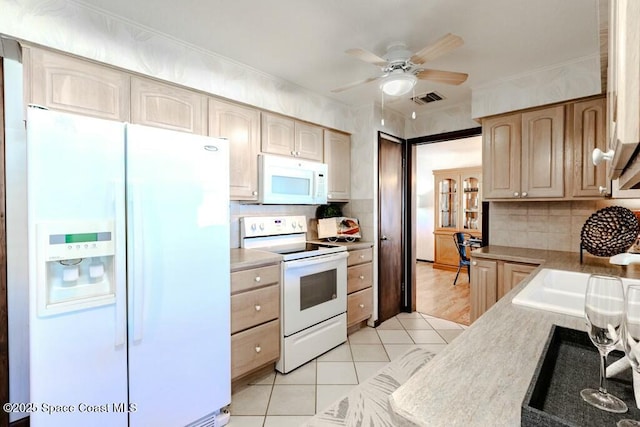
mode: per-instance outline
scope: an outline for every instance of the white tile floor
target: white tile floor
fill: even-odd
[[[315,414],[346,394],[354,387],[368,378],[392,360],[418,344],[437,353],[462,332],[466,326],[414,312],[415,313],[402,313],[382,324],[377,328],[364,328],[349,336],[347,342],[285,375],[274,372],[232,395],[230,427],[298,427]]]

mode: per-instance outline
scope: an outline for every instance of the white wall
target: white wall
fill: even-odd
[[[482,136],[466,138],[450,141],[419,145],[416,151],[416,195],[417,202],[416,225],[416,255],[418,259],[432,261],[434,260],[434,185],[433,170],[480,166],[482,161]]]

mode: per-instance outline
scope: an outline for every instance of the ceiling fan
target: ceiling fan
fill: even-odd
[[[400,96],[410,91],[418,80],[428,80],[457,86],[467,80],[468,74],[464,73],[423,68],[421,65],[455,49],[465,43],[461,37],[449,33],[414,54],[408,50],[404,43],[395,43],[389,46],[384,58],[363,49],[356,48],[347,50],[346,53],[361,60],[380,67],[382,71],[381,75],[346,85],[332,90],[335,93],[344,91],[363,84],[382,79],[381,88],[385,94],[393,96]]]

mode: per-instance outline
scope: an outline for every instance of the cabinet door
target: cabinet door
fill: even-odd
[[[640,180],[640,165],[636,165],[635,170],[630,173],[621,174],[628,163],[633,161],[633,155],[640,139],[640,54],[638,46],[640,45],[640,3],[636,0],[610,0],[609,39],[608,97],[609,101],[608,109],[609,131],[610,136],[609,147],[615,151],[610,178],[614,179],[620,177],[620,184],[622,189],[629,189]]]
[[[257,158],[260,147],[260,112],[255,109],[210,98],[209,103],[209,136],[228,138],[230,147],[230,200],[258,200],[258,169]]]
[[[128,121],[130,109],[130,76],[123,72],[87,61],[43,50],[32,48],[24,48],[23,53],[24,61],[26,97],[29,102],[55,110],[119,121]]]
[[[481,216],[481,203],[482,199],[481,190],[481,173],[469,173],[467,174],[463,174],[460,179],[462,187],[461,198],[461,209],[462,219],[461,226],[465,231],[472,232],[480,232],[482,223]]]
[[[456,268],[459,264],[459,256],[453,237],[454,230],[451,232],[438,232],[434,233],[435,247],[435,253],[434,268],[443,268],[447,269]]]
[[[207,135],[207,97],[200,93],[147,79],[132,77],[131,82],[131,122],[133,123],[203,135]]]
[[[456,174],[434,174],[434,181],[435,185],[434,189],[435,197],[435,220],[435,230],[445,230],[451,233],[455,232],[461,227],[459,223],[458,207],[459,199],[458,195],[459,191],[459,176]]]
[[[322,162],[324,157],[323,148],[323,130],[321,127],[301,122],[295,122],[294,128],[295,130],[295,156],[315,161]]]
[[[564,191],[564,105],[522,113],[522,152],[521,175],[521,196],[528,198],[547,198],[554,197],[563,198]]]
[[[502,277],[499,278],[498,283],[497,298],[500,299],[527,277],[528,277],[531,272],[537,268],[537,266],[528,264],[512,263],[505,262],[503,265]]]
[[[606,125],[605,118],[605,98],[578,102],[573,105],[573,116],[571,133],[572,137],[574,161],[573,192],[573,197],[602,197],[603,195],[600,191],[600,187],[607,188],[606,166],[607,162],[603,162],[597,166],[593,165],[592,158],[592,153],[595,147],[607,152],[606,146],[605,129]]]
[[[344,134],[328,130],[324,130],[324,161],[328,166],[328,199],[331,201],[348,201],[350,197],[350,173],[351,169],[350,160],[350,139],[349,135]]]
[[[295,124],[294,120],[284,117],[264,112],[262,113],[261,148],[264,153],[278,154],[288,156],[295,156]]]
[[[472,259],[471,276],[470,291],[471,309],[470,318],[472,322],[474,321],[490,308],[497,300],[497,261],[478,259]]]
[[[520,196],[521,132],[521,114],[516,114],[487,119],[483,121],[483,165],[484,197],[488,199],[495,198],[512,198]]]

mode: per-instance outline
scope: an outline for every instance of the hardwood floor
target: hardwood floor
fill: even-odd
[[[470,325],[470,307],[469,284],[466,270],[461,271],[455,286],[452,286],[456,272],[434,269],[432,263],[418,261],[416,265],[416,287],[417,291],[416,302],[416,308],[418,312],[466,325]]]

